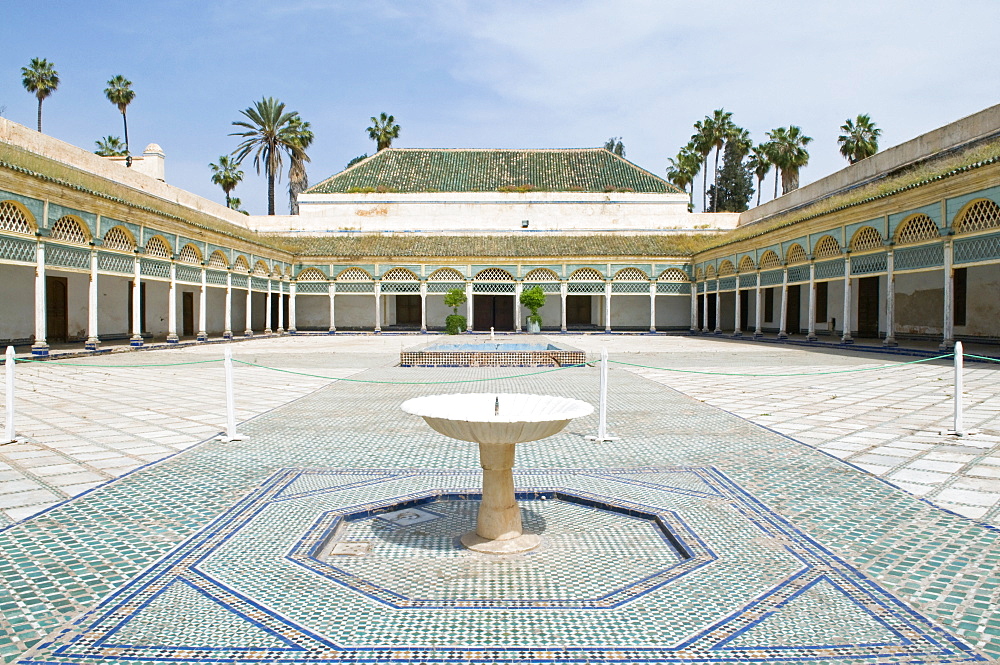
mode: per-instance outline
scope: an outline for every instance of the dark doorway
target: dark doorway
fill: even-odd
[[[194,292],[182,292],[182,335],[189,337],[194,336]]]
[[[711,293],[707,294],[708,302],[708,325],[707,327],[709,331],[714,331],[716,328],[716,301],[719,294]]]
[[[474,295],[473,309],[474,313],[473,330],[488,331],[492,326],[495,330],[512,331],[514,327],[514,295]]]
[[[828,282],[819,282],[815,284],[816,292],[815,323],[825,323],[828,319],[828,297],[829,295]]]
[[[958,268],[954,270],[954,287],[953,294],[954,316],[953,325],[958,326],[963,326],[967,325],[966,318],[967,313],[968,273],[968,268]]]
[[[395,295],[396,319],[396,325],[403,326],[419,326],[421,322],[421,297],[418,295]]]
[[[46,342],[68,342],[68,285],[67,278],[61,277],[46,276]]]
[[[567,310],[566,315],[567,326],[590,326],[592,323],[592,296],[586,295],[568,295],[566,303]]]
[[[764,290],[763,317],[763,323],[774,323],[774,301],[775,287],[771,287]]]
[[[743,290],[739,291],[740,307],[740,312],[741,312],[739,324],[740,330],[745,331],[749,328],[749,299],[750,291]]]
[[[705,295],[700,293],[697,297],[697,329],[701,331],[704,327],[704,301]]]
[[[140,314],[139,318],[140,330],[138,331],[133,330],[133,314],[134,310],[133,305],[134,281],[129,281],[128,302],[127,313],[130,336],[141,335],[142,331],[146,330],[146,283],[140,283]]]
[[[795,285],[793,286],[788,286],[788,297],[785,327],[787,334],[797,334],[800,332],[801,310],[801,285]]]
[[[858,337],[864,337],[877,338],[879,334],[879,277],[867,277],[858,279],[859,288],[858,295]]]
[[[276,330],[279,328],[287,329],[289,324],[289,296],[276,293],[272,295],[271,311],[272,321],[272,328]],[[279,305],[282,309],[283,318],[280,322],[284,324],[279,326]]]
[[[280,294],[272,294],[270,311],[271,327],[274,331],[279,328],[278,313]]]

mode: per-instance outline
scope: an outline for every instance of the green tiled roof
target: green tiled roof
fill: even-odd
[[[680,191],[663,179],[602,148],[517,150],[511,149],[404,149],[390,148],[381,151],[309,189],[307,193],[345,193],[371,191],[411,193],[428,192],[560,191],[599,192],[630,191],[642,193],[676,193]]]
[[[711,237],[705,235],[653,234],[624,236],[445,236],[385,236],[381,235],[304,237],[282,238],[285,248],[301,257],[494,257],[503,258],[540,257],[689,256],[703,247]]]

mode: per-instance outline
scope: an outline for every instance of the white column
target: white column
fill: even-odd
[[[807,341],[816,341],[817,337],[815,331],[816,307],[816,293],[815,270],[815,263],[813,258],[810,258],[809,296],[808,313],[808,326]]]
[[[733,337],[742,337],[741,321],[742,307],[740,295],[740,276],[738,273],[735,278],[735,309],[734,313],[735,315],[734,330]]]
[[[88,298],[88,338],[85,344],[86,350],[94,351],[98,349],[100,341],[98,327],[99,320],[98,311],[98,255],[96,247],[92,247],[90,258],[90,276]]]
[[[649,286],[650,300],[650,332],[655,334],[656,330],[655,319],[656,321],[656,292],[657,286],[656,282],[651,282]]]
[[[272,334],[272,286],[271,279],[268,277],[267,284],[267,289],[265,301],[265,334]]]
[[[247,282],[245,324],[244,337],[253,337],[252,320],[252,277],[248,274],[246,278]]]
[[[567,332],[567,308],[568,288],[568,284],[565,280],[560,282],[561,317],[561,332]]]
[[[844,263],[844,291],[843,314],[843,331],[841,341],[844,344],[853,344],[853,339],[851,332],[851,297],[852,293],[851,270],[850,256],[849,252],[845,252]]]
[[[604,308],[605,314],[605,332],[611,332],[611,305],[612,283],[609,281],[605,283],[605,295],[604,302],[605,306]]]
[[[691,282],[690,287],[690,332],[694,333],[698,332],[698,303],[697,299],[698,291],[698,286],[697,282]]]
[[[49,347],[46,341],[47,326],[46,293],[45,254],[44,244],[39,237],[36,246],[36,264],[35,297],[34,307],[35,311],[35,332],[31,355],[43,357],[48,356]]]
[[[938,348],[943,351],[950,351],[955,347],[954,336],[954,279],[953,256],[953,241],[949,238],[944,243],[943,249],[944,253],[944,301],[943,324],[943,340]]]
[[[141,334],[141,257],[137,254],[134,257],[134,269],[132,299],[133,306],[132,319],[132,335],[130,341],[130,346],[135,347],[140,347],[144,344]]]
[[[171,259],[169,276],[170,280],[168,292],[168,328],[167,343],[178,343],[179,339],[177,332],[177,306],[176,263]]]
[[[207,341],[208,337],[207,332],[207,272],[204,266],[201,269],[201,285],[199,297],[199,328],[196,339],[202,342]]]
[[[895,294],[894,271],[894,253],[891,247],[887,250],[887,276],[886,299],[886,337],[883,342],[883,346],[899,346],[894,336],[895,328]]]
[[[471,280],[466,283],[467,311],[467,331],[471,332],[473,328],[474,315],[473,306],[473,284]]]
[[[703,327],[702,331],[705,333],[711,332],[709,330],[709,319],[708,300],[707,295],[708,297],[707,281],[703,283],[705,284],[705,289],[702,293],[703,307]]]
[[[380,281],[376,281],[374,286],[375,300],[375,321],[374,332],[381,333],[381,285]]]
[[[293,281],[289,285],[290,292],[289,299],[289,311],[288,332],[291,334],[295,334],[297,330],[296,323],[296,305],[297,283]]]
[[[284,334],[285,330],[284,290],[284,283],[283,278],[278,280],[278,305],[277,309],[278,317],[278,323],[277,332],[279,335]]]
[[[762,296],[761,273],[758,269],[756,275],[755,302],[755,323],[754,338],[758,339],[763,336],[762,327],[762,323],[763,319],[762,314]]]
[[[515,309],[514,315],[515,321],[515,332],[521,332],[522,330],[521,322],[522,314],[520,299],[523,288],[523,281],[515,281],[515,304],[514,302]]]
[[[426,281],[421,281],[419,286],[421,302],[421,332],[426,334],[427,330],[427,286]]]
[[[781,302],[778,339],[787,339],[788,335],[787,329],[788,286],[788,270],[786,265],[783,269],[783,276],[781,298]]]
[[[336,289],[334,281],[328,284],[329,306],[329,332],[332,333],[336,332],[335,319],[335,297]]]
[[[715,305],[716,323],[714,331],[715,334],[721,334],[721,301],[720,280],[717,278],[715,282],[716,286],[715,290],[716,298]]]
[[[230,341],[233,337],[232,328],[232,273],[227,270],[226,277],[224,319],[224,329],[223,338]]]

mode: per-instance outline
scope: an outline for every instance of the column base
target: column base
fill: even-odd
[[[201,331],[199,332],[198,332],[196,337],[196,341],[201,342],[206,342],[208,341],[208,337],[207,332]]]
[[[336,328],[334,327],[330,327],[328,331],[328,334],[335,334],[336,332]],[[427,331],[423,331],[421,332],[425,332]]]
[[[254,335],[254,333],[252,329],[246,329],[244,332],[244,337],[248,338],[252,338]]]
[[[143,346],[144,342],[141,336],[135,335],[130,338],[130,346],[134,348],[138,348]]]
[[[732,335],[733,338],[742,338],[743,334],[741,330],[735,330]]]
[[[97,351],[99,347],[100,341],[98,338],[89,338],[85,343],[85,350],[90,351]]]
[[[818,337],[813,333],[811,333],[807,335],[806,340],[810,342],[814,342],[818,340]]]
[[[851,345],[854,344],[854,339],[850,336],[845,336],[841,338],[841,344],[847,345]]]
[[[755,331],[753,334],[753,339],[759,339],[764,337],[763,333],[760,331]]]
[[[378,328],[374,329],[373,333],[379,335],[377,334],[381,334],[382,331],[381,328]]]
[[[938,348],[941,351],[953,351],[955,347],[955,341],[952,339],[947,339],[942,341]]]
[[[722,334],[722,330],[719,328],[718,328],[713,331],[713,334],[717,335],[721,335]]]
[[[651,333],[655,334],[657,331],[655,327],[651,327],[649,331]]]
[[[426,328],[421,328],[420,332],[422,333],[420,334],[427,334],[427,332],[428,332]]]
[[[233,338],[233,332],[228,330],[223,332],[223,339],[226,340],[232,340]]]
[[[37,342],[32,345],[31,350],[32,356],[37,357],[48,357],[50,348],[48,344],[44,342]]]
[[[168,335],[166,339],[166,340],[168,344],[175,344],[179,343],[179,338],[177,334],[173,333]]]
[[[514,538],[503,540],[492,540],[485,538],[474,532],[468,532],[460,538],[461,543],[468,549],[482,553],[498,555],[523,553],[537,548],[541,542],[540,536],[533,534],[522,534]]]
[[[897,347],[898,343],[895,338],[891,337],[887,337],[883,342],[883,347]]]
[[[788,339],[788,334],[785,332],[779,332],[777,336],[777,339],[782,340]]]
[[[291,335],[295,335],[297,332],[298,331],[294,328],[290,328],[287,332]]]
[[[689,334],[694,335],[699,334],[700,332],[700,330],[696,328],[690,328],[689,330]]]
[[[276,329],[276,334],[279,335],[283,335],[285,332],[286,331],[282,328],[280,327]]]
[[[268,328],[265,328],[264,333],[268,335],[273,334],[273,332],[271,328],[269,326]]]

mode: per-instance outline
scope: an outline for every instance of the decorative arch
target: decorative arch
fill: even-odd
[[[283,276],[283,270],[280,264],[274,264],[271,269],[271,277],[279,279]]]
[[[736,271],[734,265],[731,261],[727,259],[722,261],[718,269],[718,276],[726,276],[730,275],[735,274]]]
[[[704,279],[705,273],[703,268],[699,267],[696,271],[695,277],[696,281],[700,281]]]
[[[233,265],[233,270],[238,270],[244,272],[249,272],[250,270],[249,264],[245,256],[241,255],[238,255]]]
[[[0,231],[11,232],[25,234],[33,234],[37,228],[34,218],[28,209],[18,202],[10,200],[0,201]]]
[[[629,267],[618,271],[614,276],[614,281],[648,282],[650,277],[642,270],[634,267]]]
[[[319,269],[312,267],[305,269],[298,274],[297,279],[299,281],[327,281],[327,276]]]
[[[903,220],[897,228],[894,238],[895,243],[901,245],[914,244],[935,239],[941,237],[936,223],[927,215],[921,213],[910,216]]]
[[[200,264],[202,261],[202,256],[200,251],[195,245],[188,243],[182,247],[178,255],[178,259],[181,263],[192,264]]]
[[[807,254],[801,245],[797,243],[793,243],[788,249],[786,256],[786,260],[788,264],[802,263],[808,260]]]
[[[548,282],[559,281],[558,275],[552,270],[545,268],[535,268],[527,273],[523,279],[526,282]]]
[[[841,248],[837,240],[832,235],[826,235],[821,237],[814,247],[814,255],[816,259],[826,259],[836,257],[841,255]]]
[[[970,233],[1000,227],[1000,205],[989,199],[979,199],[969,202],[956,216],[953,226],[956,234]]]
[[[253,273],[258,276],[266,276],[270,273],[267,264],[261,260],[257,260],[254,265]]]
[[[739,263],[739,272],[743,273],[755,271],[756,265],[751,257],[748,255],[742,258]]]
[[[451,282],[460,281],[465,281],[465,277],[461,273],[454,269],[445,267],[446,268],[440,268],[431,273],[427,280],[432,281]]]
[[[171,255],[170,247],[166,239],[158,235],[152,237],[147,240],[145,248],[145,253],[149,256],[158,258],[169,259]]]
[[[505,270],[498,268],[486,268],[475,275],[475,281],[506,282],[513,282],[514,278],[512,274]]]
[[[591,268],[580,268],[572,273],[570,276],[570,280],[579,281],[604,281],[603,275],[595,269]]]
[[[103,246],[107,249],[122,251],[134,251],[136,247],[136,242],[131,232],[125,227],[119,225],[113,227],[106,233],[103,239]]]
[[[682,282],[690,282],[688,275],[683,271],[677,268],[669,268],[660,273],[657,281]]]
[[[397,267],[386,272],[382,277],[382,281],[404,282],[409,281],[420,281],[417,275],[408,269]]]
[[[84,223],[77,217],[73,215],[64,215],[53,224],[50,237],[55,240],[81,245],[89,243],[91,237],[89,231]]]
[[[780,258],[776,252],[772,250],[767,250],[760,258],[759,265],[762,270],[769,269],[778,268],[782,266]]]
[[[869,251],[882,248],[884,244],[882,236],[874,227],[868,226],[864,226],[857,230],[852,237],[850,244],[851,250],[855,252]]]
[[[716,279],[717,274],[716,267],[711,264],[707,267],[705,276],[707,280],[711,280]]]
[[[336,281],[359,282],[369,282],[374,281],[371,275],[366,271],[360,268],[352,267],[344,270],[336,276]]]
[[[214,250],[210,256],[208,262],[208,266],[211,267],[221,269],[228,269],[229,265],[228,261],[224,253],[219,250]]]

